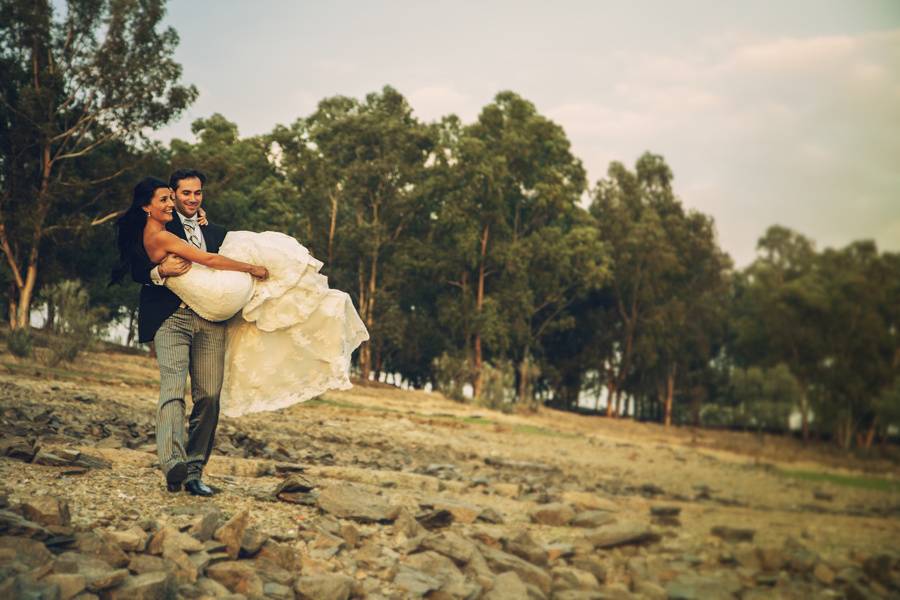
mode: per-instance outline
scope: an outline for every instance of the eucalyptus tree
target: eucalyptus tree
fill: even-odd
[[[103,212],[87,204],[85,210],[64,215],[57,209],[71,198],[72,174],[78,171],[74,164],[87,159],[103,146],[118,141],[130,143],[140,140],[144,131],[160,127],[174,118],[196,98],[196,88],[179,84],[181,68],[172,57],[179,38],[172,28],[158,29],[165,10],[163,0],[125,1],[69,0],[65,2],[0,0],[0,126],[3,148],[0,166],[0,244],[12,284],[9,299],[10,325],[15,328],[27,326],[41,262],[40,257],[50,229],[104,221]],[[79,179],[78,186],[98,186],[117,177],[118,170],[88,181]]]

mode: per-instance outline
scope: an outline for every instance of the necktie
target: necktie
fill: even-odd
[[[189,242],[199,249],[201,247],[201,243],[197,229],[198,225],[195,220],[188,219],[184,219],[183,224],[186,231]]]

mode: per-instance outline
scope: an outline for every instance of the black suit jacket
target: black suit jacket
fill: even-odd
[[[143,284],[140,293],[138,317],[138,341],[144,343],[152,341],[163,322],[176,311],[181,301],[174,293],[164,286],[153,284],[149,272],[156,266],[150,259],[143,245],[142,239],[138,239],[133,250],[131,265],[132,278],[138,283]],[[208,252],[217,253],[227,231],[224,227],[210,223],[201,229]],[[187,241],[182,223],[176,211],[172,220],[165,226],[168,231]]]

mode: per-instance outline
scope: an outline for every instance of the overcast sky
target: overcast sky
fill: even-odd
[[[337,94],[359,97],[390,84],[406,96],[419,117],[429,121],[452,112],[471,122],[499,90],[512,90],[535,103],[539,111],[564,127],[593,184],[615,159],[630,166],[645,149],[663,155],[674,171],[676,191],[686,206],[714,216],[722,245],[741,267],[753,260],[756,241],[770,224],[784,224],[814,239],[819,247],[841,246],[857,238],[875,239],[883,250],[900,251],[900,0],[809,0],[736,2],[668,0],[623,2],[469,1],[314,1],[171,0],[166,20],[182,37],[176,56],[184,68],[184,80],[198,86],[201,96],[179,121],[157,133],[157,137],[191,139],[190,122],[218,111],[238,124],[242,136],[263,133],[311,113],[320,99]]]

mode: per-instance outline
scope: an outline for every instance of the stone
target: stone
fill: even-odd
[[[831,585],[835,582],[836,576],[834,571],[826,564],[820,561],[813,570],[814,577],[820,582],[825,585]]]
[[[175,593],[175,582],[171,574],[164,572],[151,572],[128,578],[122,585],[110,591],[105,597],[111,600],[166,600],[173,597]]]
[[[131,559],[128,565],[129,571],[136,574],[141,574],[164,570],[166,569],[166,563],[161,557],[144,554],[136,554]]]
[[[550,503],[539,506],[530,512],[530,518],[535,523],[554,526],[565,526],[569,524],[575,516],[575,512],[568,504],[562,503]]]
[[[742,585],[735,574],[727,571],[713,574],[701,573],[684,573],[665,585],[669,600],[733,600],[742,589]]]
[[[404,597],[408,597],[417,598],[425,596],[430,593],[440,590],[442,582],[436,578],[406,565],[401,565],[394,576],[393,583],[399,588],[405,592]]]
[[[340,535],[344,540],[349,548],[353,548],[359,545],[361,536],[358,528],[351,523],[343,523],[340,527]]]
[[[453,514],[446,510],[428,510],[416,515],[415,519],[420,525],[426,529],[431,530],[439,529],[447,527],[453,523]]]
[[[10,536],[33,538],[37,540],[46,540],[54,535],[47,529],[38,524],[24,518],[20,515],[10,511],[0,510],[0,531]]]
[[[281,494],[285,493],[289,494],[296,493],[310,493],[316,486],[308,479],[302,475],[298,474],[293,474],[277,485],[273,493],[275,497],[280,498]]]
[[[264,584],[263,593],[266,598],[271,598],[277,600],[294,600],[294,592],[292,588],[286,585],[274,582],[269,582]]]
[[[67,501],[58,499],[51,496],[44,495],[31,497],[22,503],[22,513],[25,518],[45,526],[61,526],[65,527],[71,525],[71,520],[69,508]]]
[[[59,596],[59,591],[56,586],[45,581],[38,581],[32,575],[23,573],[15,576],[5,577],[0,580],[0,598],[15,600],[57,600]]]
[[[606,511],[593,510],[579,513],[576,514],[570,523],[571,526],[576,527],[595,528],[615,522],[615,518],[610,512]]]
[[[625,545],[636,545],[656,541],[660,538],[651,531],[648,525],[642,523],[625,521],[597,528],[586,533],[586,539],[596,548],[610,548]]]
[[[195,585],[196,588],[202,592],[214,598],[221,598],[229,595],[229,590],[220,583],[212,579],[205,577],[199,578]]]
[[[268,536],[255,527],[251,526],[245,529],[241,542],[240,553],[241,557],[251,557],[257,554],[268,539]]]
[[[482,510],[476,519],[479,521],[496,524],[503,524],[505,520],[502,514],[490,507],[487,507]]]
[[[383,498],[357,485],[346,483],[338,483],[325,488],[320,494],[317,500],[318,506],[324,511],[336,517],[356,520],[362,522],[391,522],[396,518],[400,508],[392,506]]]
[[[429,576],[440,582],[439,588],[440,592],[454,598],[460,598],[475,597],[480,590],[480,586],[469,583],[452,560],[436,552],[426,551],[409,555],[402,565]]]
[[[514,571],[525,584],[531,583],[536,586],[545,594],[550,592],[552,580],[549,574],[542,569],[512,554],[481,544],[480,551],[491,570],[496,573],[502,573],[508,571]]]
[[[520,493],[520,485],[516,483],[497,482],[492,484],[490,488],[495,494],[509,498],[517,498]]]
[[[483,600],[520,600],[528,598],[528,589],[519,577],[514,571],[509,571],[501,574],[496,577],[493,582],[493,588],[483,596]]]
[[[600,585],[597,579],[592,573],[572,567],[562,566],[557,566],[552,569],[551,574],[553,578],[553,588],[555,591],[570,590],[594,590],[599,589]]]
[[[439,498],[431,498],[426,501],[420,503],[420,507],[427,510],[447,511],[451,514],[455,522],[469,524],[474,523],[482,513],[482,508],[476,505],[462,501],[452,500],[447,500]]]
[[[249,513],[247,509],[244,510],[235,515],[214,533],[214,538],[222,542],[226,545],[226,550],[229,556],[234,560],[238,557],[243,539],[244,533],[249,521]]]
[[[109,563],[95,556],[74,552],[65,552],[57,558],[54,564],[54,572],[58,574],[78,574],[84,576],[87,590],[91,592],[98,592],[118,585],[129,577],[129,571],[125,569],[113,569]]]
[[[581,570],[589,572],[594,575],[598,582],[603,582],[606,580],[608,567],[602,558],[594,554],[587,554],[585,555],[576,555],[571,560],[572,566]]]
[[[413,538],[423,533],[425,529],[407,509],[401,508],[398,512],[392,528],[394,534],[398,535],[402,534],[408,538]]]
[[[30,569],[34,569],[48,563],[53,559],[53,555],[42,542],[33,539],[7,536],[0,536],[0,550],[7,550],[16,558],[14,559],[26,566]]]
[[[5,456],[12,459],[30,462],[33,460],[39,449],[35,444],[21,437],[8,437],[4,436],[0,441],[0,456]]]
[[[716,526],[711,529],[711,534],[724,540],[729,542],[752,541],[755,535],[755,530],[747,528],[738,528],[726,526]]]
[[[300,559],[297,550],[292,546],[276,542],[272,540],[268,540],[262,547],[256,557],[256,562],[267,562],[277,566],[282,569],[293,572],[300,572]]]
[[[192,536],[181,532],[173,527],[165,526],[158,530],[151,539],[147,547],[147,552],[154,555],[162,555],[166,556],[177,551],[188,552],[198,552],[205,549],[203,543]]]
[[[453,560],[458,566],[468,564],[476,550],[475,544],[470,540],[455,532],[449,531],[443,532],[431,533],[424,537],[417,548],[424,550],[431,550],[439,553]]]
[[[299,600],[349,600],[353,587],[353,579],[345,575],[339,574],[319,574],[299,577],[295,583],[294,590]]]
[[[239,561],[229,560],[210,565],[206,571],[207,577],[216,581],[228,588],[231,592],[243,594],[249,597],[260,597],[263,593],[263,583],[256,573],[251,563],[246,561]]]
[[[609,512],[617,512],[619,509],[619,505],[608,499],[600,497],[590,492],[576,491],[564,491],[561,495],[561,501],[573,506],[578,511],[601,510]]]
[[[678,517],[682,511],[681,507],[673,506],[659,505],[650,507],[650,514],[654,517]]]
[[[773,547],[761,547],[756,550],[759,557],[761,568],[765,571],[771,573],[780,571],[784,566],[786,562],[781,549]]]
[[[507,540],[504,544],[504,550],[537,566],[544,567],[548,564],[548,555],[546,550],[536,542],[527,530],[524,530],[511,540]]]
[[[101,559],[113,567],[119,568],[127,566],[130,561],[129,557],[125,553],[118,545],[109,543],[100,534],[93,532],[83,532],[75,535],[75,549],[82,553],[94,556]]]
[[[56,585],[59,590],[59,600],[69,600],[77,595],[86,589],[86,580],[84,576],[76,573],[59,573],[46,576],[42,581],[52,585]]]
[[[105,531],[101,535],[112,542],[117,544],[123,550],[127,552],[141,552],[145,549],[147,542],[147,534],[139,527],[135,526],[123,531]]]

